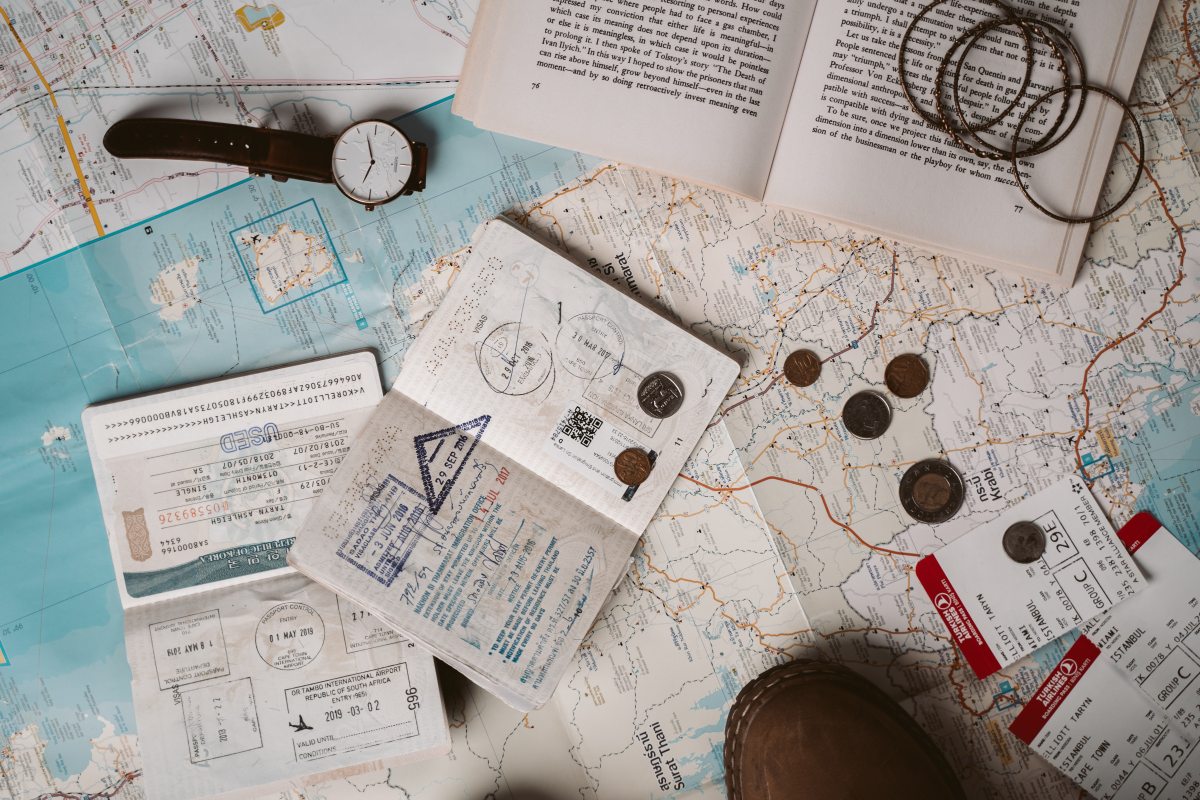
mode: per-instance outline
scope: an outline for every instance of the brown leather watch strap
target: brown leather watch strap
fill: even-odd
[[[269,174],[278,178],[289,178],[328,183],[333,182],[332,153],[335,139],[287,131],[259,128],[223,123],[189,120],[146,118],[119,121],[110,127],[104,136],[103,145],[112,155],[123,158],[154,158],[196,160],[233,164],[248,167],[252,172]]]
[[[413,165],[409,180],[401,194],[406,195],[422,191],[425,187],[427,162],[428,158],[428,148],[424,143],[416,142],[411,142],[413,154]]]

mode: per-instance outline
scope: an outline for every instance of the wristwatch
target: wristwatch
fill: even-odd
[[[397,197],[424,190],[427,146],[412,140],[397,127],[383,120],[368,120],[353,124],[337,136],[323,137],[295,132],[204,121],[152,118],[122,120],[109,127],[102,142],[111,155],[121,158],[149,158],[198,160],[246,166],[253,175],[269,175],[283,182],[290,178],[336,184],[345,196],[370,210]]]

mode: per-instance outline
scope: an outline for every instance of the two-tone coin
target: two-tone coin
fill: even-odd
[[[682,405],[684,397],[684,391],[681,383],[669,373],[660,371],[648,375],[640,384],[637,393],[637,399],[640,407],[647,415],[659,419],[665,419],[677,413]]]
[[[953,517],[962,506],[965,496],[965,485],[961,474],[948,462],[938,459],[926,459],[911,466],[901,478],[899,492],[902,508],[913,518],[924,523],[941,523]]]
[[[620,482],[628,486],[636,486],[642,484],[649,476],[653,468],[653,462],[647,452],[639,448],[629,448],[619,453],[614,462],[614,471],[617,478]]]
[[[784,374],[788,381],[794,385],[802,387],[806,387],[815,383],[821,374],[822,364],[821,359],[813,351],[806,349],[799,349],[789,354],[785,360],[783,368]]]
[[[1046,548],[1047,539],[1044,530],[1033,521],[1018,521],[1007,528],[1003,536],[1002,543],[1005,552],[1015,563],[1026,564],[1032,563],[1041,558]]]
[[[858,393],[849,398],[843,408],[842,420],[848,432],[858,438],[868,440],[878,438],[888,429],[892,419],[892,410],[886,398],[874,391],[866,390]]]
[[[927,388],[930,378],[930,373],[927,364],[919,355],[909,353],[900,355],[890,361],[886,367],[884,375],[885,383],[890,391],[896,396],[905,399],[917,397]]]

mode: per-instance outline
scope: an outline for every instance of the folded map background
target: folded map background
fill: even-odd
[[[794,655],[823,655],[849,663],[907,702],[945,747],[979,797],[1067,796],[1073,789],[1004,731],[1016,708],[1062,651],[1052,646],[984,683],[971,678],[911,577],[912,553],[926,553],[1066,472],[1081,470],[1116,524],[1147,507],[1195,552],[1200,551],[1200,489],[1196,486],[1200,285],[1192,254],[1198,233],[1200,107],[1192,93],[1200,72],[1192,28],[1200,19],[1190,0],[1164,0],[1136,93],[1150,142],[1150,175],[1123,213],[1096,228],[1082,275],[1071,290],[1054,290],[649,173],[478,131],[437,105],[403,123],[436,145],[428,192],[367,213],[352,209],[332,188],[258,181],[238,183],[188,205],[164,200],[170,210],[0,281],[0,397],[0,499],[5,557],[0,563],[0,740],[0,796],[138,797],[140,769],[117,599],[78,417],[85,404],[123,394],[367,345],[377,348],[387,380],[455,270],[454,256],[479,222],[502,209],[643,299],[671,310],[693,330],[744,359],[742,379],[671,493],[552,707],[524,718],[451,678],[447,701],[456,739],[453,758],[328,785],[326,797],[631,796],[662,796],[650,757],[665,743],[684,784],[718,796],[724,712],[737,687],[767,666]],[[229,232],[266,220],[265,234],[280,232],[273,215],[292,207],[287,225],[327,228],[318,238],[341,263],[348,281],[317,280],[312,295],[285,307],[262,306]],[[842,398],[880,379],[887,356],[907,350],[923,352],[934,370],[929,392],[900,406],[892,434],[871,444],[848,439],[837,421]],[[935,528],[913,524],[898,510],[893,487],[907,462],[942,452],[984,488],[954,521]],[[785,354],[801,342],[838,356],[809,391],[776,381]]]

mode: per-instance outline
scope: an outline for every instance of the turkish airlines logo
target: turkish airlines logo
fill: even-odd
[[[1065,676],[1069,678],[1077,673],[1079,668],[1076,662],[1071,659],[1065,659],[1059,666],[1059,671]]]
[[[946,611],[952,606],[953,602],[950,596],[946,593],[939,593],[934,599],[934,606],[940,611]]]

